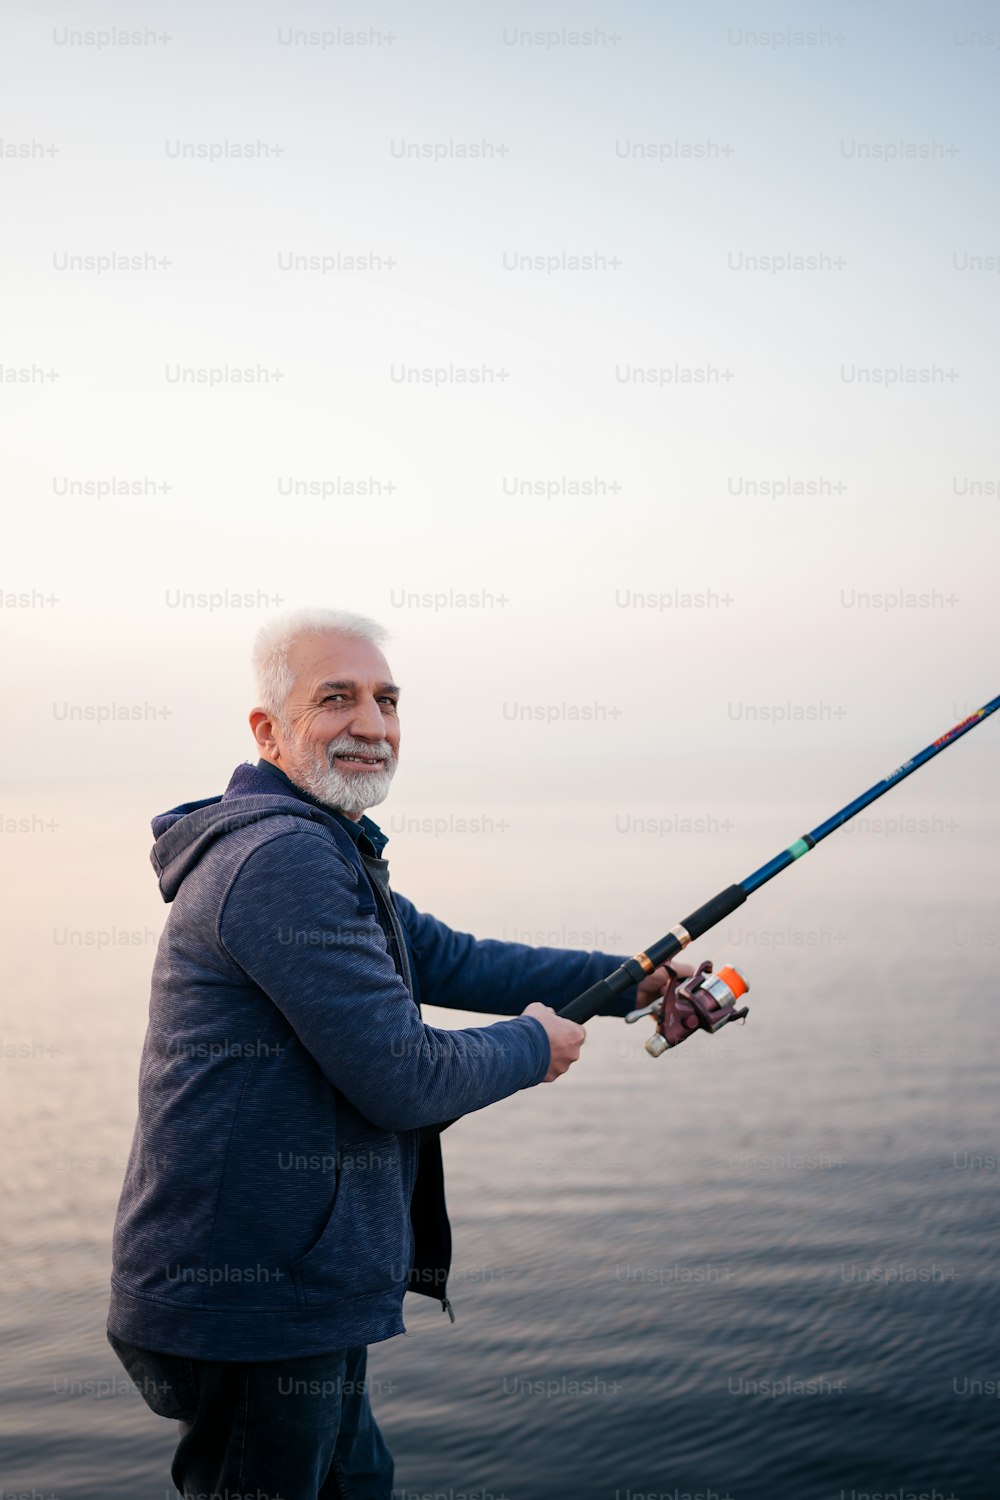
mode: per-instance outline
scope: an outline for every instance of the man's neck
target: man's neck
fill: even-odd
[[[261,757],[258,761],[258,767],[273,776],[275,780],[293,789],[296,795],[321,810],[351,823],[356,831],[355,838],[367,839],[366,848],[372,847],[380,858],[379,852],[386,840],[377,825],[366,819],[364,813],[350,814],[323,802],[293,780],[284,770],[273,762]]]

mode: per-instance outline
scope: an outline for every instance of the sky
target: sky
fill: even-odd
[[[355,610],[385,625],[390,672],[402,688],[400,769],[376,819],[387,833],[393,888],[459,931],[622,956],[644,947],[999,694],[997,560],[1000,553],[1000,197],[1000,20],[994,4],[886,1],[494,6],[381,0],[72,5],[35,0],[0,18],[0,491],[4,499],[0,632],[5,732],[0,777],[0,1104],[18,1148],[6,1154],[14,1293],[0,1306],[30,1394],[55,1370],[96,1369],[113,1209],[131,1133],[153,955],[167,913],[148,862],[153,815],[222,792],[238,763],[253,758],[251,642],[265,619],[301,605]],[[715,1169],[735,1143],[846,1141],[863,1170],[858,1246],[873,1247],[904,1197],[974,1245],[976,1183],[961,1203],[933,1174],[951,1141],[991,1152],[988,1031],[996,996],[999,713],[769,884],[684,956],[739,964],[750,981],[752,1024],[673,1064],[649,1062],[638,1033],[595,1020],[583,1064],[543,1107],[513,1099],[447,1146],[468,1264],[477,1254],[473,1210],[491,1141],[529,1139],[587,1160],[587,1197],[558,1196],[591,1212],[603,1145],[617,1153],[612,1197],[658,1215],[644,1137],[674,1145],[710,1103],[714,1128],[664,1171],[709,1174],[660,1244],[712,1242],[712,1201],[750,1248],[784,1235],[770,1183],[746,1179],[758,1210],[735,1213]],[[24,1456],[39,1490],[35,1432],[80,1485],[120,1447],[126,1416],[34,1401]],[[487,1196],[485,1230],[556,1248],[550,1175],[537,1214],[518,1164]],[[808,1212],[795,1208],[788,1286],[821,1262]],[[151,1464],[146,1412],[133,1410],[135,1461]],[[468,1025],[478,1018],[428,1007],[431,1025]]]
[[[620,880],[621,820],[667,820],[668,832],[627,846],[638,879],[658,860],[694,860],[706,892],[739,877],[995,694],[1000,473],[996,418],[1000,230],[995,183],[999,34],[989,5],[685,6],[407,7],[373,0],[362,6],[27,6],[4,21],[0,165],[5,206],[0,400],[5,420],[6,565],[0,582],[9,734],[2,787],[8,817],[59,817],[62,827],[38,852],[39,867],[79,883],[100,833],[121,873],[144,859],[149,816],[175,803],[220,792],[237,761],[251,756],[249,647],[260,623],[279,609],[314,603],[362,611],[390,629],[389,662],[404,691],[401,772],[385,809],[404,871],[433,899],[469,904],[455,858],[511,881],[557,838],[564,860]],[[898,793],[900,814],[958,816],[966,833],[993,826],[995,728],[987,726]],[[423,836],[406,818],[506,818],[511,831]],[[738,820],[738,843],[669,832],[683,816]],[[24,899],[25,840],[5,839],[8,887]]]

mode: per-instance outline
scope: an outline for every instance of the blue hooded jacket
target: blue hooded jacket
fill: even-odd
[[[541,1082],[549,1068],[549,1044],[541,1023],[519,1013],[536,999],[557,1009],[623,962],[622,957],[478,939],[451,929],[392,893],[408,952],[414,994],[400,976],[379,918],[379,907],[348,822],[261,766],[238,766],[224,795],[184,805],[154,820],[153,860],[164,900],[172,903],[153,967],[149,1022],[140,1068],[138,1119],[115,1225],[109,1331],[119,1339],[162,1352],[213,1360],[267,1360],[299,1357],[381,1340],[403,1332],[402,1296],[427,1256],[414,1241],[410,1212],[422,1141],[442,1124]],[[515,1017],[483,1027],[452,1031],[426,1026],[417,1007],[420,997],[435,1005]],[[379,854],[385,840],[374,822],[360,820]],[[616,1002],[616,1014],[632,1004],[633,989]],[[446,1264],[432,1290],[443,1298]]]

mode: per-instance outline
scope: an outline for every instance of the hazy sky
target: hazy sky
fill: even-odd
[[[142,841],[150,812],[217,791],[250,747],[248,650],[257,624],[277,607],[315,602],[363,610],[393,630],[389,659],[404,688],[404,765],[385,814],[557,807],[568,828],[598,803],[609,815],[755,802],[766,822],[758,862],[998,691],[996,577],[1000,475],[996,414],[1000,239],[996,187],[1000,37],[991,5],[671,6],[410,7],[373,0],[366,6],[32,6],[6,18],[2,70],[4,486],[9,508],[2,616],[7,662],[7,806],[44,814],[54,799],[129,788],[109,815]],[[990,814],[996,729],[991,724],[939,763],[931,788]],[[64,857],[82,860],[89,833],[64,831]]]
[[[453,927],[496,938],[632,954],[997,695],[1000,510],[1000,10],[991,3],[559,3],[141,4],[14,2],[0,21],[0,470],[5,510],[0,595],[5,724],[0,790],[0,1110],[9,1119],[7,1284],[0,1286],[0,1337],[19,1353],[24,1491],[51,1492],[31,1444],[84,1486],[132,1431],[136,1462],[151,1464],[147,1413],[52,1396],[53,1372],[97,1372],[112,1217],[132,1128],[151,967],[166,911],[147,860],[154,813],[222,792],[237,762],[252,757],[250,648],[260,623],[280,608],[323,604],[373,615],[392,631],[386,654],[403,691],[401,768],[382,808],[394,888]],[[781,1353],[772,1289],[807,1286],[857,1223],[859,1256],[910,1231],[899,1206],[913,1195],[927,1255],[938,1223],[952,1226],[975,1289],[979,1181],[934,1176],[954,1145],[995,1153],[989,1042],[996,1002],[999,713],[770,885],[685,955],[741,964],[751,981],[752,1022],[672,1064],[646,1058],[643,1033],[597,1020],[583,1063],[550,1101],[513,1100],[446,1138],[464,1275],[514,1234],[534,1274],[597,1209],[652,1254],[737,1245],[754,1349]],[[778,1176],[731,1188],[724,1154],[771,1144],[856,1155],[850,1189],[806,1184],[783,1222]],[[578,1265],[555,1302],[573,1347],[613,1360],[671,1291],[661,1286],[595,1342]],[[869,1359],[884,1375],[892,1339],[934,1353],[934,1320],[907,1325],[892,1302],[891,1342]],[[490,1290],[509,1356],[522,1283]],[[689,1386],[683,1330],[671,1319],[666,1368]],[[822,1323],[789,1303],[813,1361],[823,1355]],[[523,1369],[536,1368],[545,1327],[522,1318]],[[560,1167],[544,1179],[512,1153],[519,1138]],[[762,1244],[767,1312],[754,1324],[753,1256]],[[469,1025],[478,1017],[429,1009],[433,1025]]]

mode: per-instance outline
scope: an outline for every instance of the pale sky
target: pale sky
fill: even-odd
[[[987,5],[614,7],[585,21],[567,4],[487,13],[456,5],[286,9],[255,3],[220,7],[34,6],[6,20],[2,68],[4,488],[10,504],[2,587],[9,724],[4,793],[11,810],[77,807],[59,839],[68,868],[83,868],[98,815],[141,846],[153,811],[218,791],[250,747],[248,650],[258,623],[277,607],[322,603],[372,614],[394,633],[387,655],[405,691],[403,765],[384,816],[530,812],[503,863],[508,874],[546,843],[535,819],[544,810],[596,867],[615,844],[613,817],[753,809],[761,827],[698,899],[743,874],[998,692],[996,672],[998,233],[995,10]],[[910,809],[963,801],[966,830],[992,817],[997,727],[987,726],[932,768]],[[399,833],[397,855],[442,888],[441,839],[408,848]],[[117,27],[138,35],[138,45],[96,36]],[[463,858],[495,849],[469,835]]]

